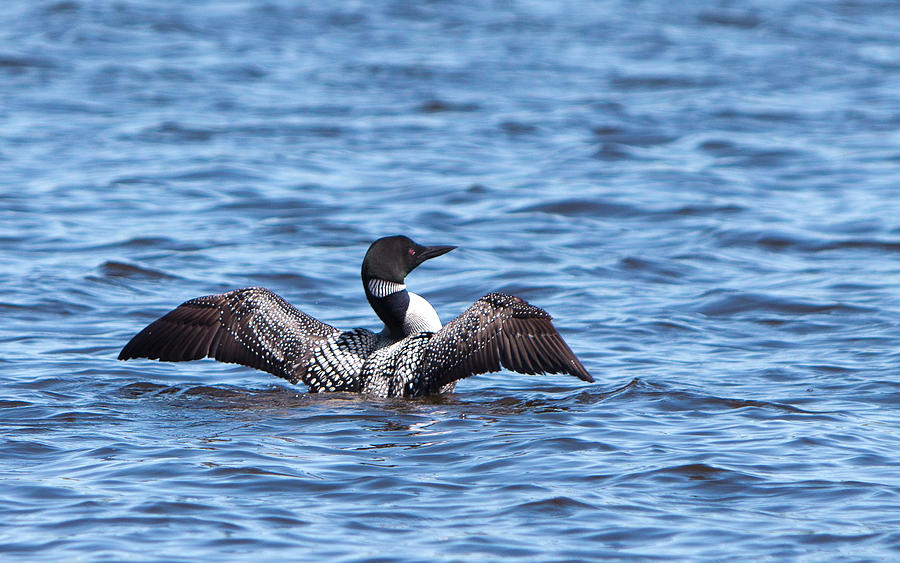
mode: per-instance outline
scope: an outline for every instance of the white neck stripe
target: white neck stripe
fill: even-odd
[[[406,285],[403,284],[374,278],[368,281],[367,288],[372,295],[377,298],[382,298],[395,293],[406,290]]]

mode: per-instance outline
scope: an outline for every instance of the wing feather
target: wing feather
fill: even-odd
[[[132,338],[119,355],[120,360],[143,357],[165,361],[186,361],[210,357],[222,362],[239,364],[268,372],[296,383],[305,375],[307,362],[317,344],[340,331],[307,315],[267,289],[254,287],[192,299],[187,301],[152,323]]]
[[[468,376],[501,370],[501,366],[513,371],[532,374],[543,373],[566,373],[592,383],[593,379],[556,330],[548,313],[517,297],[498,293],[490,293],[477,301],[459,316],[448,323],[431,337],[419,368],[423,381],[427,383],[427,392],[435,392],[449,383]]]

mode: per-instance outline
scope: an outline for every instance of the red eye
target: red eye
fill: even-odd
[[[415,254],[415,250],[412,248],[411,247],[408,251],[409,255],[412,256]]]

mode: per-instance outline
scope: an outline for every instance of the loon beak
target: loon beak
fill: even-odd
[[[455,246],[421,246],[416,249],[416,254],[415,261],[417,265],[427,260],[447,253],[458,247]]]

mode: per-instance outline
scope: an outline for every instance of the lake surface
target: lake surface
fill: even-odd
[[[900,3],[839,1],[367,2],[6,1],[0,20],[0,554],[30,560],[333,560],[337,561],[530,560],[897,560],[900,545]],[[265,285],[315,317],[343,328],[380,328],[358,281],[360,262],[372,239],[395,233],[460,249],[422,266],[407,280],[447,321],[488,291],[512,292],[545,309],[598,383],[557,375],[486,374],[462,381],[453,395],[413,400],[378,400],[347,394],[311,395],[266,373],[210,361],[174,364],[115,360],[120,349],[140,328],[186,299],[248,285]]]

